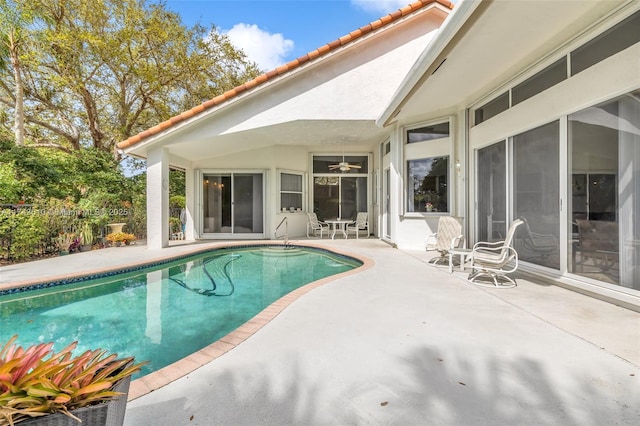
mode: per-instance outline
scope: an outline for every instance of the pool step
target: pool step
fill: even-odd
[[[293,247],[278,246],[274,247],[269,247],[261,248],[254,254],[265,256],[275,257],[282,256],[282,257],[287,256],[291,256],[304,255],[307,253],[299,248]]]

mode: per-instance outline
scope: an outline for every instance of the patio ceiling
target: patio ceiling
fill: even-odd
[[[250,151],[264,147],[276,145],[308,146],[318,150],[354,147],[371,147],[380,141],[389,134],[389,130],[376,126],[374,120],[300,120],[219,135],[208,135],[191,127],[183,135],[177,134],[172,138],[173,142],[167,146],[169,152],[189,161],[200,160]]]
[[[408,76],[396,97],[379,119],[379,124],[389,124],[399,114],[404,121],[427,114],[446,113],[454,108],[464,108],[496,89],[512,76],[522,72],[534,64],[536,59],[553,53],[557,47],[570,40],[572,34],[588,27],[622,5],[627,1],[599,1],[595,0],[573,1],[553,1],[553,8],[546,2],[528,0],[524,1],[486,1],[475,7],[461,27],[435,56],[432,50],[432,61],[420,63],[414,69],[414,74]]]

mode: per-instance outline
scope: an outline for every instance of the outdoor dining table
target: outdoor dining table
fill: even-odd
[[[348,238],[345,226],[353,222],[352,220],[348,220],[337,218],[339,219],[335,219],[325,220],[324,222],[331,225],[331,239],[333,240],[337,231],[341,231],[346,239]]]

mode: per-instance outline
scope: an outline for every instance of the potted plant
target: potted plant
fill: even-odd
[[[125,245],[129,245],[131,242],[136,240],[136,238],[134,234],[130,233],[123,233],[125,234],[123,240],[123,241]]]
[[[119,246],[122,244],[128,244],[136,239],[135,235],[133,234],[122,232],[114,232],[116,233],[111,233],[106,236],[106,240],[110,242],[116,244],[114,245]]]
[[[0,351],[0,424],[25,426],[44,425],[76,426],[80,423],[92,425],[103,425],[107,424],[122,425],[131,375],[138,371],[144,363],[134,364],[132,357],[118,359],[116,354],[106,355],[106,350],[92,350],[75,357],[71,354],[78,342],[73,343],[57,353],[52,351],[53,343],[35,345],[25,349],[14,344],[18,336],[13,336]]]
[[[75,237],[69,247],[69,252],[71,253],[75,252],[79,252],[81,248],[81,238],[79,237]]]
[[[65,232],[60,234],[56,240],[56,244],[57,244],[60,255],[64,255],[69,254],[70,248],[74,244],[75,240],[75,235],[76,234],[72,233]]]
[[[90,251],[93,241],[93,231],[90,223],[85,223],[80,233],[81,251]]]

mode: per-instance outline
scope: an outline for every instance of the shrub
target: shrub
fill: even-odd
[[[48,234],[46,223],[42,215],[35,214],[30,210],[21,210],[16,212],[7,209],[0,211],[0,238],[10,241],[7,255],[16,260],[22,260],[27,259],[38,253],[41,244],[45,241]]]

